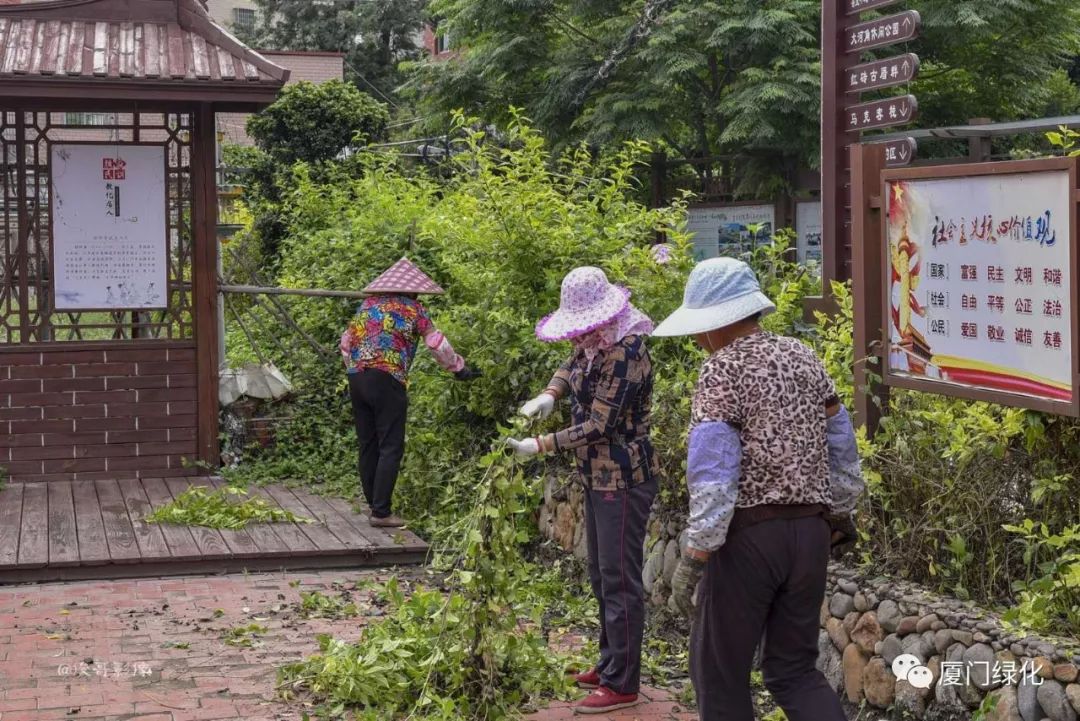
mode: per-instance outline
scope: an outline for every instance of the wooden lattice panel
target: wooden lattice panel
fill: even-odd
[[[185,340],[194,337],[191,289],[193,221],[192,204],[192,116],[187,113],[136,113],[28,111],[0,113],[0,197],[3,203],[0,213],[0,346],[44,342],[160,339]],[[53,309],[50,261],[53,238],[51,204],[51,145],[74,142],[125,144],[162,144],[167,156],[168,235],[168,306],[164,311],[134,312],[58,312]]]

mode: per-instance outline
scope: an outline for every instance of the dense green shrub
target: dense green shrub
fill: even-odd
[[[459,119],[462,138],[452,162],[455,172],[443,182],[403,170],[394,156],[364,152],[353,162],[362,168],[315,173],[303,163],[295,168],[282,208],[287,230],[280,249],[278,280],[284,286],[358,290],[401,255],[409,255],[447,289],[447,295],[427,300],[436,323],[484,377],[467,385],[455,383],[421,351],[411,377],[409,441],[396,503],[417,524],[435,532],[472,502],[474,462],[497,433],[497,424],[512,416],[521,402],[543,388],[568,351],[569,344],[540,344],[533,331],[536,320],[557,307],[562,276],[576,265],[601,265],[615,282],[625,283],[634,293],[634,302],[655,318],[678,306],[690,264],[681,206],[650,210],[638,201],[636,173],[648,148],[632,144],[602,159],[580,149],[553,159],[538,134],[520,120],[507,128],[498,148]],[[278,447],[242,472],[253,477],[295,477],[345,488],[355,483],[355,449],[340,363],[310,351],[299,351],[278,361],[302,390],[303,411],[280,433]],[[301,298],[288,301],[292,316],[306,332],[332,348],[353,311],[349,302]],[[655,343],[653,360],[661,367],[681,370],[684,384],[664,386],[657,394],[658,417],[688,400],[698,356],[686,343]],[[281,330],[261,310],[252,308],[245,322],[257,343],[272,349]],[[670,440],[660,447],[677,470],[685,423],[672,418]],[[230,360],[251,360],[245,333],[230,330]],[[664,233],[673,250],[668,264],[657,264],[649,250],[658,233]],[[550,471],[565,472],[565,459],[554,459]],[[679,473],[672,473],[666,482],[680,486]]]
[[[634,291],[634,301],[657,320],[678,305],[691,261],[686,251],[681,202],[668,209],[649,209],[638,203],[635,172],[646,148],[633,144],[599,160],[582,150],[551,158],[539,136],[520,120],[508,129],[499,148],[489,146],[481,132],[464,132],[444,180],[405,170],[393,155],[362,154],[347,168],[295,166],[282,202],[285,231],[278,274],[283,285],[357,290],[401,255],[409,254],[445,286],[448,295],[429,301],[435,319],[462,353],[486,376],[469,385],[453,383],[421,352],[412,380],[408,451],[396,501],[419,529],[447,541],[458,518],[475,503],[476,462],[521,401],[542,388],[569,348],[539,343],[532,334],[535,321],[557,306],[560,278],[576,264],[598,264]],[[862,559],[876,571],[894,573],[964,597],[1009,604],[1021,599],[1018,621],[1075,633],[1070,566],[1051,563],[1061,555],[1076,552],[1076,538],[1067,531],[1079,521],[1080,424],[1066,418],[894,389],[880,434],[861,441],[870,491],[861,509]],[[335,357],[300,348],[278,361],[301,390],[290,423],[279,430],[279,445],[242,470],[249,478],[291,478],[355,493],[355,449],[343,373]],[[798,335],[818,349],[846,404],[853,401],[852,297],[845,286],[832,288],[840,312],[809,327],[802,324],[802,299],[819,287],[807,270],[784,260],[785,235],[774,246],[756,251],[751,260],[779,311],[765,320],[768,329]],[[654,436],[663,468],[660,515],[676,521],[685,511],[684,461],[689,404],[702,355],[689,340],[655,340],[651,344],[656,369]],[[307,298],[287,301],[293,316],[307,333],[331,349],[353,310],[350,302]],[[256,343],[272,350],[287,334],[263,309],[249,308],[244,316]],[[675,251],[669,264],[656,264],[648,249],[657,232],[665,232]],[[252,359],[246,335],[231,324],[229,355],[235,361]],[[568,474],[566,459],[549,459],[532,467],[536,474]],[[1047,525],[1046,535],[1016,532],[1029,517]],[[257,234],[235,240],[240,247],[258,244]],[[558,413],[549,426],[566,421]]]

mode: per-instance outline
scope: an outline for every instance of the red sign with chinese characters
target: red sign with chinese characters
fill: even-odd
[[[102,180],[126,180],[126,162],[118,158],[104,158],[102,162],[103,168]]]

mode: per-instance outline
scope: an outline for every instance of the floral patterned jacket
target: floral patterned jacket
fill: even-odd
[[[404,385],[408,385],[408,374],[421,337],[432,352],[437,362],[450,373],[460,371],[465,365],[463,358],[455,352],[448,340],[434,325],[425,307],[416,299],[401,295],[374,295],[364,300],[355,316],[341,337],[340,350],[348,372],[353,373],[368,369],[375,369],[388,373]]]

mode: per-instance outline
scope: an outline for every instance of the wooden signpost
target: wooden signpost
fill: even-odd
[[[826,287],[833,281],[846,281],[852,279],[851,196],[852,183],[850,153],[864,131],[908,124],[914,119],[919,105],[912,94],[860,103],[862,93],[903,85],[912,81],[919,72],[919,59],[915,54],[907,53],[862,63],[864,51],[891,46],[918,38],[922,22],[917,11],[907,10],[865,21],[860,18],[860,13],[897,4],[899,0],[822,0],[822,225],[823,277]],[[896,167],[910,163],[915,153],[915,141],[909,138],[889,145],[885,150],[885,164]]]
[[[917,110],[917,100],[912,94],[850,106],[846,110],[846,128],[851,131],[858,131],[881,128],[909,123]]]
[[[911,10],[880,18],[850,26],[845,34],[845,52],[856,53],[871,49],[888,46],[914,39],[918,34],[921,24],[921,19],[917,11]]]
[[[895,4],[901,0],[845,0],[845,12],[850,15],[884,7]]]
[[[902,167],[909,165],[913,159],[916,152],[917,146],[915,139],[910,137],[884,142],[885,154],[884,160],[887,168]]]
[[[910,53],[902,55],[854,66],[848,70],[845,75],[846,81],[844,87],[845,93],[858,93],[881,89],[909,83],[917,74],[919,67],[919,59],[917,55]]]

